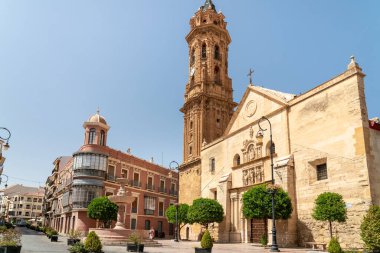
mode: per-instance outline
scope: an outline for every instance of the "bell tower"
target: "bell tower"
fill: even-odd
[[[236,105],[233,101],[233,97],[232,82],[228,75],[228,47],[231,41],[230,35],[226,29],[227,25],[221,12],[217,12],[215,6],[211,0],[207,0],[190,20],[190,32],[186,37],[189,48],[189,75],[185,90],[184,98],[185,102],[181,110],[184,114],[183,162],[187,163],[200,157],[200,152],[203,142],[209,143],[222,136],[233,114],[233,110]]]

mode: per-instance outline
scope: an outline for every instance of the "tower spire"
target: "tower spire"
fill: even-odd
[[[212,0],[206,0],[204,6],[202,7],[203,11],[205,11],[209,9],[213,9],[212,10],[216,11],[215,5],[213,4]]]

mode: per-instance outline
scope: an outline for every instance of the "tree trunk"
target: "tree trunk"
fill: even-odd
[[[329,227],[330,235],[330,239],[332,239],[332,223],[333,222],[329,221]]]

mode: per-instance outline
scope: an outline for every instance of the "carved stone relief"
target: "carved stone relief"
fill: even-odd
[[[264,171],[261,165],[256,167],[244,170],[243,171],[243,185],[246,186],[247,186],[263,182],[264,178]]]

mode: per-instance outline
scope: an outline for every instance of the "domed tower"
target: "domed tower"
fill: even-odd
[[[200,8],[190,20],[190,25],[191,31],[186,37],[189,48],[189,79],[185,91],[185,102],[181,110],[184,114],[184,154],[183,152],[184,163],[189,162],[199,157],[201,148],[203,142],[209,143],[222,136],[232,116],[234,108],[237,104],[233,102],[233,97],[232,82],[228,75],[228,47],[231,41],[224,15],[220,12],[216,11],[215,6],[211,0],[206,0],[205,4]]]
[[[85,136],[84,145],[89,144],[104,146],[106,146],[107,140],[107,135],[108,131],[110,128],[107,124],[105,118],[100,115],[98,110],[96,114],[90,117],[83,125],[83,126],[85,130]]]

